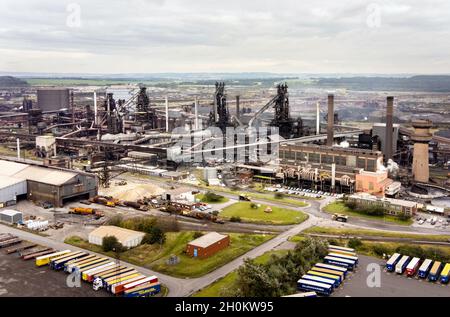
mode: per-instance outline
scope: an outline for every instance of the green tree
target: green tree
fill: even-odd
[[[122,252],[125,248],[123,246],[118,240],[115,236],[107,236],[103,238],[102,243],[102,248],[104,252],[114,251],[118,253]]]
[[[363,244],[361,240],[357,238],[351,238],[348,242],[348,244],[347,244],[349,248],[357,249],[361,247]]]

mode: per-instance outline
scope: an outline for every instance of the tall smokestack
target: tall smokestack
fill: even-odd
[[[236,97],[236,118],[240,119],[240,97],[238,94]]]
[[[388,160],[393,158],[393,125],[394,103],[394,97],[390,96],[388,97],[387,98],[387,102],[386,123],[386,131],[385,135],[386,135],[384,150],[385,150],[385,156],[386,164]]]
[[[320,133],[320,104],[321,103],[317,102],[316,109],[316,135],[319,135]]]
[[[196,131],[199,130],[199,126],[198,109],[198,100],[196,96],[195,98],[195,129]]]
[[[17,159],[19,160],[21,159],[20,150],[20,140],[18,137],[16,141],[17,143]]]
[[[95,91],[94,92],[94,97],[93,95],[94,101],[94,122],[96,126],[98,123],[98,112],[97,99],[97,95]]]
[[[166,120],[166,131],[168,134],[169,130],[169,103],[168,96],[166,96],[165,100],[165,104]]]
[[[334,95],[329,93],[328,98],[328,116],[327,135],[327,146],[333,146],[334,140]]]

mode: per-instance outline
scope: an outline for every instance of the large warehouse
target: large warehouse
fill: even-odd
[[[0,204],[7,205],[14,204],[17,199],[22,195],[35,202],[47,202],[57,207],[61,207],[68,201],[75,198],[90,198],[96,195],[98,190],[98,184],[96,176],[89,174],[75,171],[58,169],[36,165],[25,164],[4,160],[0,160]]]
[[[128,248],[132,248],[138,246],[142,241],[145,235],[145,233],[122,228],[114,226],[102,226],[92,231],[89,235],[89,243],[97,245],[102,245],[103,241],[103,238],[110,236],[116,237],[119,242],[124,246]]]

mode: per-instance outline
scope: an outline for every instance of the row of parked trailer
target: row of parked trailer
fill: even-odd
[[[36,257],[36,266],[41,267],[47,265],[52,269],[56,271],[64,271],[69,274],[73,273],[80,277],[83,281],[92,283],[95,291],[99,290],[103,288],[109,292],[117,296],[130,297],[149,297],[158,294],[161,290],[161,285],[156,276],[144,276],[134,269],[119,264],[108,258],[95,255],[82,251],[64,250]]]
[[[394,272],[400,275],[406,273],[407,277],[412,277],[416,276],[422,279],[427,279],[431,282],[435,282],[439,281],[444,284],[448,284],[450,280],[450,264],[445,264],[441,262],[428,259],[423,261],[417,257],[412,257],[396,253],[390,257],[386,264],[386,270],[389,272]]]
[[[329,254],[324,259],[324,263],[318,263],[299,279],[297,283],[298,290],[305,292],[315,292],[318,294],[328,296],[332,294],[334,290],[340,286],[344,281],[349,271],[354,271],[358,264],[358,258],[354,249],[337,246],[333,245],[329,245]]]

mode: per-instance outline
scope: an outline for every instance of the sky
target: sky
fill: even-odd
[[[170,72],[263,72],[286,73],[371,73],[390,74],[408,73],[435,74],[450,73],[450,0],[371,0],[286,0],[280,1],[254,0],[19,0],[2,0],[0,4],[0,72],[88,73],[147,73]]]

